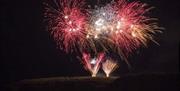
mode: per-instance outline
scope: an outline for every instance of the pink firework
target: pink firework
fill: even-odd
[[[132,53],[137,49],[141,47],[146,47],[149,41],[154,41],[152,42],[158,43],[152,38],[154,38],[154,34],[162,31],[159,31],[163,28],[158,27],[157,23],[156,23],[154,18],[150,18],[147,14],[147,12],[153,8],[149,7],[148,6],[148,5],[137,1],[131,2],[126,1],[128,0],[113,0],[112,2],[108,4],[103,7],[96,8],[92,14],[91,19],[90,17],[90,22],[88,30],[88,35],[87,33],[88,38],[94,38],[95,43],[100,45],[105,51],[109,50],[109,49],[119,53],[120,56],[125,60],[128,65],[130,65],[127,60],[128,56]]]
[[[56,2],[55,1],[56,8],[53,7],[49,5],[46,6],[48,6],[46,9],[46,16],[48,17],[49,27],[51,29],[49,29],[52,35],[59,46],[61,48],[67,52],[71,52],[74,50],[80,48],[76,46],[82,46],[86,36],[85,33],[85,27],[84,29],[86,22],[87,24],[87,14],[86,10],[82,8],[84,5],[84,0],[60,0]]]
[[[114,9],[115,9],[117,13],[116,18],[117,22],[116,31],[111,38],[112,39],[114,43],[121,51],[121,55],[127,58],[128,55],[141,46],[147,46],[147,44],[149,40],[155,42],[153,39],[153,34],[157,32],[159,32],[160,28],[156,25],[158,24],[154,22],[152,18],[151,18],[146,15],[148,11],[152,9],[151,7],[149,8],[146,4],[135,1],[136,2],[128,2],[125,0],[117,0],[116,4],[114,5]]]
[[[90,72],[92,77],[96,77],[97,72],[98,72],[100,67],[100,63],[102,62],[104,55],[104,53],[102,53],[98,54],[97,58],[93,58],[93,60],[90,55],[90,54],[83,53],[83,59],[82,57],[84,65],[85,69],[86,69]]]
[[[129,55],[137,49],[141,47],[146,47],[149,41],[154,41],[152,42],[158,43],[154,39],[154,35],[162,29],[159,27],[154,18],[149,17],[147,14],[152,8],[145,4],[137,1],[131,2],[126,1],[128,0],[113,0],[108,4],[101,7],[97,7],[94,9],[90,9],[88,10],[84,8],[86,6],[83,0],[60,0],[57,2],[55,2],[55,5],[47,5],[46,12],[46,16],[48,20],[49,25],[49,29],[54,39],[60,47],[67,52],[72,52],[77,50],[83,53],[83,57],[84,63],[86,67],[93,75],[98,74],[96,73],[99,69],[99,62],[102,60],[96,59],[97,63],[93,67],[90,63],[90,55],[82,52],[89,50],[97,54],[98,50],[108,52],[110,50],[119,54],[123,60],[125,60],[128,65],[130,65],[127,60]],[[96,1],[100,4],[101,0]]]

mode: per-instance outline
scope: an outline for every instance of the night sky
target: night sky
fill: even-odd
[[[44,0],[1,0],[0,3],[1,4],[0,9],[1,9],[0,18],[1,30],[0,28],[1,43],[0,72],[1,76],[0,81],[4,82],[6,83],[23,79],[36,78],[44,77],[61,76],[87,76],[91,75],[83,68],[83,66],[80,61],[76,58],[76,54],[67,54],[57,48],[56,44],[50,36],[46,29],[45,30],[46,25],[43,21],[43,4],[42,4]],[[127,65],[123,62],[120,61],[120,66],[118,70],[113,73],[116,75],[122,75],[130,73],[179,73],[179,42],[180,20],[180,5],[178,1],[172,0],[140,0],[140,1],[147,3],[151,6],[153,6],[156,8],[151,12],[151,16],[159,18],[158,22],[161,26],[165,28],[162,34],[157,34],[156,39],[160,44],[160,46],[150,42],[148,48],[143,48],[139,50],[133,55],[129,59],[132,66],[132,70],[128,70]],[[89,3],[92,4],[94,0],[89,0]]]

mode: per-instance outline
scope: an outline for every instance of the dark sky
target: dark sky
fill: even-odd
[[[1,14],[0,12],[1,26],[1,48],[0,53],[1,51],[0,67],[1,71],[0,72],[1,76],[0,81],[7,82],[15,81],[20,79],[33,78],[45,77],[54,76],[67,76],[90,75],[83,68],[83,66],[77,58],[76,60],[76,56],[72,54],[66,54],[62,51],[58,50],[54,41],[49,35],[49,33],[45,30],[45,26],[46,26],[43,22],[43,11],[42,0],[1,0],[0,4]],[[179,42],[180,20],[180,6],[178,1],[172,0],[140,0],[152,6],[156,6],[151,15],[159,18],[159,22],[160,26],[162,26],[166,28],[163,33],[156,36],[160,46],[156,45],[157,44],[150,43],[148,48],[145,48],[139,51],[139,53],[134,55],[130,59],[132,66],[131,71],[127,71],[127,65],[122,62],[119,69],[113,73],[120,75],[126,74],[131,72],[136,73],[143,72],[149,73],[154,72],[161,73],[159,72],[172,73],[179,73]],[[93,0],[88,0],[92,2]]]

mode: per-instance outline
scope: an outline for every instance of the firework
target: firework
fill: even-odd
[[[114,0],[106,5],[102,6],[103,7],[98,6],[93,9],[85,9],[86,5],[84,0],[60,0],[54,3],[56,7],[50,7],[50,5],[47,5],[46,14],[44,14],[48,17],[49,29],[52,35],[57,43],[61,48],[67,52],[72,52],[76,50],[80,51],[82,53],[89,50],[93,51],[94,53],[98,53],[98,51],[102,51],[109,52],[109,50],[113,51],[118,53],[125,62],[130,65],[127,60],[129,55],[139,48],[142,47],[146,47],[149,41],[157,42],[153,39],[155,34],[163,28],[158,27],[158,24],[156,23],[156,19],[152,18],[148,16],[148,12],[153,8],[145,4],[137,1],[131,2],[124,0]],[[87,54],[83,54],[85,62],[85,64],[90,71],[95,74],[99,69],[99,64],[95,65],[95,67],[91,67],[89,60],[91,60]],[[96,61],[101,61],[100,59]],[[100,0],[97,1],[100,3]]]
[[[47,5],[46,11],[45,15],[47,16],[49,25],[50,31],[55,41],[56,41],[60,48],[61,48],[67,52],[71,52],[81,47],[76,47],[78,46],[82,46],[83,44],[84,46],[83,41],[85,41],[85,36],[86,38],[85,31],[85,27],[84,29],[87,19],[87,13],[85,9],[83,8],[84,4],[84,0],[54,0],[58,2],[54,2],[56,7],[56,8],[49,5]]]
[[[106,61],[102,63],[102,68],[106,75],[106,77],[110,77],[108,76],[118,67],[117,62],[116,62],[112,60],[107,59]]]
[[[96,77],[96,75],[98,72],[100,67],[100,63],[102,62],[104,55],[105,54],[101,53],[96,57],[98,58],[95,58],[91,59],[90,54],[83,53],[83,59],[82,57],[84,65],[85,69],[86,69],[90,72],[92,77]]]
[[[155,21],[156,19],[148,17],[147,12],[152,9],[152,7],[148,7],[148,5],[137,1],[132,2],[128,2],[125,0],[115,0],[108,4],[103,7],[99,7],[95,8],[96,9],[91,12],[91,15],[88,28],[87,27],[88,35],[87,33],[88,38],[94,38],[94,41],[102,47],[105,51],[112,50],[118,53],[126,62],[129,66],[127,59],[129,55],[130,54],[137,49],[142,46],[146,47],[148,42],[151,41],[157,43],[153,38],[155,33],[159,32],[163,28],[158,27],[157,23]]]

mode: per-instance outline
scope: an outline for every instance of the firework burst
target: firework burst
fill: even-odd
[[[151,41],[157,43],[153,38],[155,33],[159,32],[163,28],[158,27],[157,23],[155,21],[156,19],[148,17],[147,12],[152,9],[152,7],[148,7],[148,5],[146,4],[135,1],[136,2],[128,2],[125,0],[115,0],[108,4],[103,7],[98,7],[94,9],[91,13],[91,15],[88,28],[87,27],[88,35],[87,33],[88,38],[93,38],[95,42],[92,42],[98,44],[104,49],[107,53],[109,49],[119,53],[122,59],[124,59],[128,65],[130,65],[127,60],[128,56],[141,46],[145,46],[146,47],[148,42]]]
[[[106,61],[102,63],[102,68],[106,75],[106,77],[110,77],[108,76],[118,67],[117,62],[116,62],[112,60],[107,59]]]
[[[98,72],[100,67],[100,63],[102,62],[104,55],[104,53],[102,53],[98,54],[97,58],[92,58],[92,60],[90,54],[83,53],[83,59],[82,57],[83,61],[83,62],[85,69],[86,69],[90,72],[92,77],[96,77],[96,75]]]
[[[127,57],[130,54],[128,53],[132,53],[133,51],[141,46],[147,46],[148,41],[150,40],[155,42],[153,39],[153,34],[157,32],[160,32],[160,28],[156,25],[158,24],[153,21],[153,18],[148,17],[146,14],[148,11],[152,9],[150,6],[150,9],[147,5],[136,1],[137,2],[133,2],[129,3],[124,1],[126,0],[120,0],[113,6],[117,9],[116,12],[117,12],[116,19],[118,24],[119,22],[119,25],[117,24],[115,32],[111,38],[112,39],[114,44],[117,45],[118,49],[119,47],[123,53],[123,55]]]
[[[56,7],[56,8],[49,5],[47,5],[46,11],[45,15],[47,16],[49,24],[50,31],[55,41],[56,41],[60,48],[61,48],[67,52],[71,52],[82,47],[79,47],[85,45],[83,44],[86,38],[85,31],[85,27],[84,29],[86,22],[87,24],[87,13],[85,9],[83,8],[84,4],[84,0],[60,0],[56,2],[54,2]]]
[[[137,1],[131,2],[126,1],[128,0],[113,0],[108,4],[101,7],[97,7],[93,9],[89,9],[85,8],[87,6],[83,0],[58,0],[54,6],[47,5],[45,16],[46,16],[49,24],[49,29],[54,39],[60,47],[67,52],[72,52],[77,50],[82,53],[85,51],[90,50],[97,54],[99,51],[108,52],[110,50],[118,53],[125,62],[130,65],[127,60],[129,55],[137,49],[141,47],[146,47],[149,41],[157,42],[153,39],[155,34],[163,28],[158,27],[158,25],[155,20],[157,20],[148,16],[148,12],[153,8],[145,4]],[[91,60],[89,54],[83,54],[83,58],[85,63],[86,68],[94,75],[99,69],[99,57],[97,63],[94,67],[91,66],[89,61]],[[100,0],[96,0],[99,2],[100,4]]]

